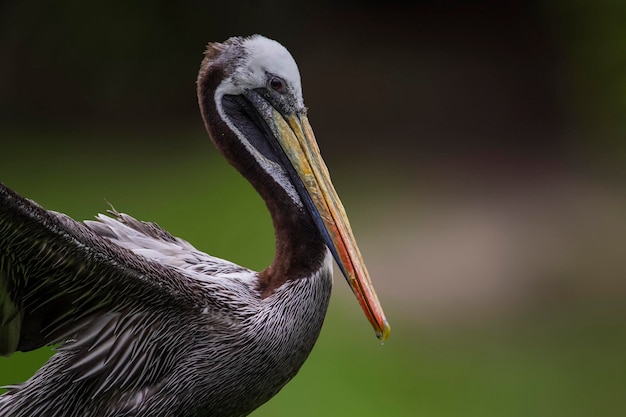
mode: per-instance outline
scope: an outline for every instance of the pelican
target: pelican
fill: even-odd
[[[77,222],[63,214],[48,210],[0,185],[0,355],[58,344],[55,354],[25,383],[8,387],[0,399],[0,417],[244,417],[276,394],[300,369],[318,337],[328,307],[332,278],[332,258],[336,261],[378,337],[384,341],[391,331],[372,285],[343,208],[318,149],[304,106],[299,70],[292,56],[280,43],[258,35],[208,44],[197,80],[197,96],[206,131],[220,152],[252,185],[265,201],[275,227],[276,251],[272,264],[260,273],[204,253],[152,223],[143,222],[113,209],[91,221]]]

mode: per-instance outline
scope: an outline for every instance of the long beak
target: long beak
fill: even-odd
[[[273,119],[277,139],[296,172],[299,176],[311,200],[313,213],[316,219],[327,244],[367,317],[374,328],[379,339],[384,342],[390,334],[390,326],[386,319],[352,232],[345,210],[332,184],[328,170],[322,158],[307,117],[303,114],[294,114],[286,117],[274,109]]]

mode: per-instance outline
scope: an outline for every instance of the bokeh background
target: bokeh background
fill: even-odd
[[[85,220],[112,205],[141,219],[154,221],[205,251],[262,270],[273,257],[273,233],[263,203],[246,182],[217,154],[204,132],[196,106],[195,78],[206,42],[259,32],[282,42],[294,55],[302,73],[305,98],[318,141],[349,215],[394,332],[387,343],[381,347],[339,273],[328,318],[318,344],[298,376],[278,396],[255,412],[253,416],[626,416],[626,3],[617,0],[469,1],[363,2],[224,1],[6,1],[0,2],[0,181],[51,209]],[[53,351],[49,348],[0,359],[0,385],[25,381]]]

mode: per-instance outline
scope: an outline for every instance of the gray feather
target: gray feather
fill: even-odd
[[[97,221],[78,223],[63,215],[47,211],[0,185],[0,329],[2,354],[31,349],[57,342],[61,343],[55,355],[25,384],[8,387],[8,392],[0,397],[0,417],[181,416],[243,416],[274,395],[297,371],[313,346],[322,324],[330,293],[330,256],[311,279],[290,281],[267,298],[261,298],[256,288],[256,273],[227,261],[204,254],[186,242],[173,237],[154,224],[140,222],[127,215],[114,213],[115,218],[100,215]],[[292,329],[288,338],[282,328]]]

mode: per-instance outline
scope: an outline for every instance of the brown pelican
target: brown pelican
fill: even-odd
[[[369,278],[343,208],[332,185],[309,124],[303,102],[299,71],[290,53],[278,43],[258,35],[209,44],[197,78],[198,101],[206,129],[218,149],[253,186],[266,202],[276,231],[276,255],[270,267],[259,273],[201,252],[152,223],[145,223],[113,210],[93,221],[77,222],[60,213],[47,210],[0,185],[0,355],[60,343],[55,355],[25,383],[9,387],[0,398],[0,417],[140,417],[224,417],[245,416],[276,394],[298,372],[318,337],[328,305],[331,288],[332,258],[336,260],[379,338],[385,340],[390,330]]]

